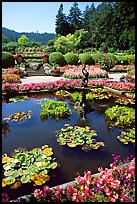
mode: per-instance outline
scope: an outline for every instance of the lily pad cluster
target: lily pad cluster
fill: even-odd
[[[113,125],[120,126],[120,127],[129,128],[135,124],[135,109],[124,106],[121,106],[118,105],[114,106],[110,108],[108,108],[105,112],[105,113],[107,116],[108,121]]]
[[[10,98],[9,101],[12,102],[18,102],[26,100],[30,99],[29,98],[29,97],[25,95],[21,96],[17,96],[13,98]]]
[[[55,169],[57,166],[57,162],[53,161],[56,159],[51,157],[53,154],[52,148],[47,145],[45,145],[40,148],[35,148],[29,151],[23,151],[19,149],[15,149],[12,157],[10,157],[6,154],[2,154],[2,160],[4,171],[4,176],[5,176],[2,180],[2,187],[4,187],[8,185],[13,189],[20,186],[20,185],[25,183],[32,182],[32,181],[37,185],[41,185],[43,184],[51,178],[48,174],[48,173],[50,169]]]
[[[128,144],[130,142],[135,143],[135,128],[130,129],[132,130],[126,132],[122,131],[120,136],[117,136],[118,140],[123,143],[126,144]]]
[[[70,93],[68,91],[64,90],[60,90],[55,93],[56,97],[61,98],[65,98],[70,96]]]
[[[98,142],[92,137],[97,136],[97,135],[95,131],[89,128],[91,127],[88,126],[84,127],[76,126],[72,126],[68,125],[68,127],[61,128],[61,129],[56,135],[57,139],[57,143],[58,141],[60,145],[66,145],[70,147],[75,147],[81,145],[83,150],[90,150],[91,148],[93,149],[97,149],[101,146],[105,146],[103,142]]]
[[[25,119],[30,119],[31,118],[31,114],[32,110],[25,112],[17,112],[14,114],[9,115],[8,117],[4,118],[4,120],[12,120],[17,122],[18,121],[27,120]]]
[[[70,115],[71,111],[68,107],[66,102],[60,101],[51,100],[47,100],[47,102],[41,105],[42,109],[40,110],[40,114],[41,120],[45,120],[48,119],[49,116],[51,119],[61,119],[68,118]]]
[[[117,98],[115,102],[115,103],[125,105],[129,105],[130,104],[134,105],[135,103],[134,99],[126,98],[128,99]]]

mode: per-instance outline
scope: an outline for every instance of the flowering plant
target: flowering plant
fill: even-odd
[[[115,156],[113,153],[112,155],[114,158],[114,162],[110,164],[111,169],[105,168],[104,170],[101,166],[101,168],[98,168],[99,172],[97,176],[92,176],[91,171],[85,171],[83,177],[79,175],[79,176],[75,178],[75,182],[74,185],[67,185],[66,188],[63,188],[59,185],[53,188],[48,187],[50,186],[45,186],[44,185],[43,190],[37,189],[34,192],[34,196],[37,200],[39,202],[67,202],[65,201],[72,202],[135,202],[135,158],[132,159],[129,157],[122,162],[120,159],[120,155]]]
[[[95,78],[104,77],[104,78],[108,77],[108,75],[107,71],[102,69],[98,66],[97,65],[93,65],[91,66],[87,65],[86,68],[86,69],[89,73],[89,78]],[[70,68],[64,72],[63,76],[66,78],[75,79],[79,78],[83,78],[82,67],[80,66],[76,68]]]
[[[20,78],[17,74],[2,74],[2,83],[7,83],[5,82],[14,83],[21,83]]]
[[[11,68],[5,68],[7,69],[3,68],[2,69],[2,73],[4,74],[8,74],[6,73],[11,74],[16,74],[20,76],[20,77],[24,75],[25,74],[25,70],[18,68],[13,68],[15,67]]]

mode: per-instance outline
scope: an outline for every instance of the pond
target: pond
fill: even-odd
[[[17,122],[9,120],[7,121],[9,125],[9,130],[4,134],[2,134],[2,154],[7,153],[10,157],[15,148],[20,148],[31,149],[42,146],[46,144],[53,148],[53,155],[56,159],[59,165],[56,169],[53,169],[50,173],[50,180],[45,185],[53,186],[74,180],[74,179],[78,174],[83,175],[83,172],[88,169],[94,174],[94,173],[98,172],[98,167],[105,167],[109,168],[109,164],[113,161],[112,154],[117,154],[121,155],[121,160],[132,154],[134,156],[135,152],[135,148],[134,144],[130,143],[126,145],[120,142],[116,137],[120,134],[123,129],[116,127],[110,127],[106,119],[105,111],[106,109],[115,105],[113,98],[108,100],[97,100],[91,103],[92,110],[86,113],[86,121],[81,120],[81,116],[74,108],[69,99],[61,99],[66,102],[72,113],[68,119],[55,120],[53,119],[41,120],[40,113],[41,108],[41,104],[39,103],[41,99],[60,100],[51,94],[41,94],[30,96],[28,100],[18,102],[2,103],[2,122],[4,122],[4,118],[8,116],[17,112],[27,111],[32,110],[31,114],[31,118],[22,122],[22,121]],[[96,131],[97,135],[96,140],[99,142],[104,142],[105,146],[98,149],[92,149],[88,151],[84,151],[80,146],[73,148],[69,147],[65,145],[63,146],[59,145],[55,136],[58,131],[63,128],[65,124],[69,124],[73,126],[79,126],[83,127],[88,126],[92,129]],[[20,188],[14,189],[14,190],[7,186],[3,188],[3,192],[7,192],[10,198],[11,199],[15,199],[20,196],[32,193],[37,188],[31,182],[26,184],[22,184]]]

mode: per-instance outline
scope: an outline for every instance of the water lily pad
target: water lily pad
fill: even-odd
[[[12,189],[17,189],[18,188],[23,184],[19,181],[15,182],[15,183],[10,185],[11,190]]]
[[[8,163],[9,162],[11,158],[6,155],[8,154],[3,154],[2,157],[2,163]]]
[[[31,182],[30,177],[29,175],[23,175],[21,178],[21,182],[24,183],[26,183]]]
[[[74,143],[68,143],[66,144],[70,147],[76,147],[76,144]]]
[[[6,171],[4,172],[4,176],[8,177],[11,176],[14,178],[17,178],[19,175],[17,170],[12,170],[14,171]]]
[[[13,184],[15,182],[15,178],[14,178],[11,176],[7,177],[4,179],[5,184],[8,185]]]
[[[53,153],[52,148],[51,148],[47,145],[45,145],[41,147],[43,148],[35,148],[32,150],[21,152],[23,151],[18,151],[14,150],[17,152],[13,155],[13,158],[8,159],[4,165],[3,164],[4,172],[4,176],[7,178],[4,178],[2,186],[10,185],[14,182],[18,182],[17,181],[24,183],[27,183],[32,181],[33,179],[30,179],[30,177],[33,178],[34,175],[41,175],[41,174],[43,170],[43,174],[47,176],[46,177],[42,176],[45,178],[45,181],[38,181],[39,179],[39,177],[35,183],[36,184],[40,185],[40,183],[44,183],[50,178],[47,174],[49,170],[49,169],[53,169],[57,167],[57,163],[53,161],[56,159],[51,157],[51,156]],[[3,156],[4,159],[8,158],[8,156],[9,155],[5,154]]]
[[[49,177],[51,176],[41,173],[36,173],[35,175],[31,176],[30,175],[30,179],[34,181],[36,185],[42,185],[51,178]]]
[[[54,162],[51,164],[51,168],[54,169],[56,168],[58,164],[56,163],[58,162]]]
[[[4,177],[2,180],[2,187],[5,187],[6,186],[5,179]]]

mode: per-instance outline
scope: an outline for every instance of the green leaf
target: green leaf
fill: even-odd
[[[58,162],[55,162],[51,163],[51,168],[54,169],[56,168],[58,164],[56,163]]]
[[[31,182],[30,177],[29,175],[25,175],[21,177],[21,181],[22,183],[26,183]]]

